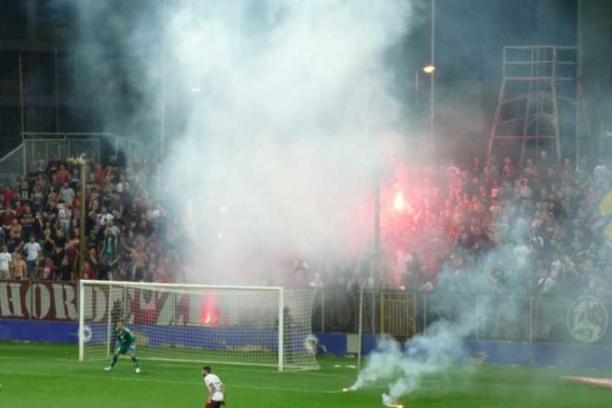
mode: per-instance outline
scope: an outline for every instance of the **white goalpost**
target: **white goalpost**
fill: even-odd
[[[81,280],[79,287],[79,361],[108,359],[115,349],[114,331],[117,323],[121,319],[137,336],[137,357],[143,359],[263,366],[276,367],[280,370],[307,370],[319,368],[316,358],[316,340],[311,333],[311,322],[314,290],[287,290],[281,287],[235,286],[173,284],[109,281]]]

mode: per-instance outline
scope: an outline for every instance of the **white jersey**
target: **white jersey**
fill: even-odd
[[[24,245],[24,249],[27,253],[27,260],[30,261],[35,261],[38,259],[39,253],[41,249],[40,245],[36,242],[29,242]]]
[[[209,373],[204,378],[204,382],[208,390],[210,391],[212,385],[214,391],[211,398],[214,401],[224,401],[224,396],[222,390],[223,385],[219,377],[215,374]]]
[[[12,256],[7,252],[3,252],[1,253],[0,254],[0,270],[3,271],[9,271],[10,262],[12,262]]]

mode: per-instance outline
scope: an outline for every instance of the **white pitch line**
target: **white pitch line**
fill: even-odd
[[[215,364],[223,367],[223,371],[245,371],[257,373],[262,373],[278,375],[297,374],[308,372],[309,375],[320,377],[325,377],[341,379],[347,377],[342,373],[332,373],[315,370],[309,371],[290,371],[280,372],[273,368],[258,368],[219,363],[220,364]],[[140,358],[141,361],[150,362],[156,367],[172,367],[172,368],[189,366],[190,365],[200,367],[202,363],[196,362],[191,363],[178,361],[175,363],[167,362],[161,363],[154,360],[149,360],[145,358]],[[49,358],[45,357],[45,361],[52,361],[64,363],[70,363],[83,364],[76,357],[72,358]],[[3,359],[8,360],[32,360],[32,357],[20,356],[2,356]],[[95,360],[98,361],[107,361],[111,357],[106,357]],[[92,360],[84,362],[86,364],[90,364],[94,361]]]
[[[339,373],[335,373],[323,372],[319,370],[307,371],[290,371],[280,372],[273,368],[258,368],[219,363],[214,365],[222,366],[224,371],[244,371],[261,373],[264,372],[267,374],[278,375],[297,374],[307,372],[315,377],[325,377],[342,379],[347,377],[346,375]],[[154,360],[148,360],[145,358],[141,358],[140,361],[149,361],[156,367],[185,367],[191,365],[200,367],[202,363],[198,362],[188,363],[190,362],[175,362],[177,363],[165,362],[161,363]],[[45,358],[45,361],[52,361],[65,363],[68,362],[73,362],[79,364],[83,364],[75,357],[73,358]],[[2,356],[2,359],[19,360],[32,360],[32,357],[22,356]],[[110,357],[95,359],[95,361],[106,361],[110,359]],[[90,360],[85,362],[85,364],[94,362],[94,360]]]
[[[214,366],[223,366],[223,371],[234,371],[264,373],[271,375],[277,375],[284,376],[288,374],[300,374],[307,373],[315,377],[326,377],[342,379],[346,378],[346,375],[333,373],[323,372],[319,370],[305,371],[288,371],[280,372],[275,368],[267,367],[269,368],[258,368],[219,363]],[[172,363],[166,362],[162,363],[151,361],[157,367],[183,367],[187,365],[197,365],[199,368],[202,364],[198,362],[192,363],[182,362]],[[145,358],[141,360],[147,361]]]
[[[201,382],[181,381],[136,377],[135,373],[133,377],[122,376],[120,377],[114,376],[110,373],[105,376],[77,375],[58,374],[35,372],[0,370],[0,374],[12,375],[31,376],[52,377],[56,378],[60,377],[71,378],[83,378],[99,380],[115,380],[139,382],[147,382],[196,386],[201,386]],[[253,385],[237,384],[232,383],[231,388],[238,388],[258,390],[283,391],[306,393],[332,394],[341,392],[338,390],[322,390],[314,388],[302,388],[280,387],[257,386]]]
[[[77,362],[78,362],[77,358],[70,359],[68,358],[49,358],[45,357],[44,360],[46,361]],[[3,354],[2,359],[19,360],[32,360],[33,362],[33,357],[17,356],[4,356]]]

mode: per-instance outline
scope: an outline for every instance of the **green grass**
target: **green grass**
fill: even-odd
[[[0,344],[0,383],[4,384],[0,396],[0,408],[125,408],[129,407],[162,408],[202,408],[205,395],[200,374],[201,363],[177,363],[142,361],[142,374],[134,375],[130,361],[122,359],[112,373],[103,372],[104,362],[76,362],[76,347],[48,345]],[[404,398],[401,402],[410,408],[429,407],[497,407],[544,408],[561,407],[576,408],[612,406],[612,391],[581,384],[566,383],[560,379],[560,375],[580,375],[612,377],[612,372],[568,371],[519,367],[496,367],[461,366],[439,375],[426,378],[418,391]],[[352,383],[357,371],[344,366],[355,363],[351,359],[321,358],[321,371],[309,372],[279,373],[271,369],[217,365],[213,367],[228,388],[228,407],[268,408],[273,407],[307,408],[326,407],[382,407],[380,396],[384,389],[383,385],[352,393],[341,393],[340,389]]]

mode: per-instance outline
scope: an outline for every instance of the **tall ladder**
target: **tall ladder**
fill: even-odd
[[[552,149],[559,160],[562,154],[562,139],[569,141],[579,136],[579,117],[582,95],[579,78],[579,53],[577,47],[532,45],[528,46],[507,46],[503,48],[502,79],[493,122],[488,143],[487,154],[489,158],[504,144],[516,153],[520,144],[520,160],[523,161],[528,147],[532,148]]]

